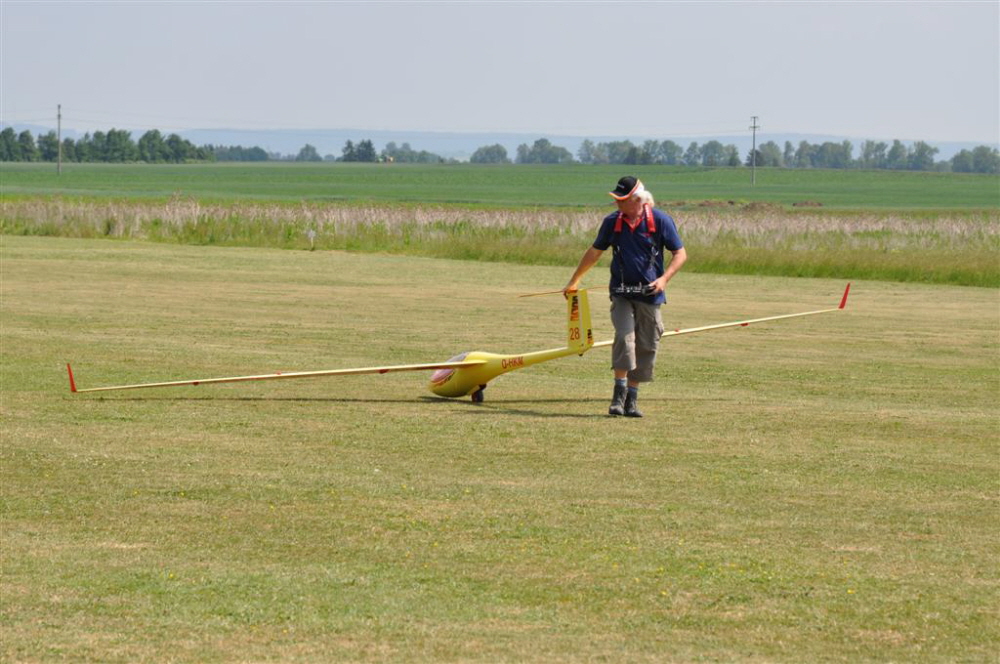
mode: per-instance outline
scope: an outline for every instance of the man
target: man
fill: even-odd
[[[585,252],[571,278],[563,290],[564,294],[578,290],[580,280],[609,246],[613,248],[610,285],[611,314],[615,335],[612,351],[612,365],[615,383],[609,415],[616,416],[643,417],[637,406],[639,383],[652,381],[659,340],[664,330],[659,306],[666,302],[664,288],[686,261],[687,255],[672,218],[654,207],[653,197],[636,177],[626,176],[619,180],[616,187],[610,194],[617,203],[618,211],[605,217],[593,245]],[[672,254],[669,263],[664,266],[664,249]]]

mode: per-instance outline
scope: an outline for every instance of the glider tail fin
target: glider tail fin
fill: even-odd
[[[567,347],[581,354],[590,349],[594,343],[588,297],[586,291],[580,290],[569,294],[567,298],[568,328]]]

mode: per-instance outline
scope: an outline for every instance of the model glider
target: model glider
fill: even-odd
[[[455,398],[469,395],[474,402],[483,402],[483,392],[489,382],[502,374],[544,362],[572,355],[582,355],[592,349],[612,345],[612,340],[594,342],[587,294],[585,288],[567,296],[567,344],[563,347],[514,355],[507,355],[478,351],[464,352],[443,362],[298,372],[280,372],[268,374],[160,382],[78,389],[71,366],[67,364],[71,393],[84,393],[131,389],[188,386],[268,380],[385,373],[407,371],[433,371],[427,388],[436,395]],[[753,324],[838,311],[845,308],[850,287],[848,283],[838,307],[667,331],[661,337],[669,337],[734,327],[745,327]]]

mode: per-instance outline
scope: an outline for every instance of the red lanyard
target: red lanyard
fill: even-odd
[[[616,233],[621,232],[623,219],[625,222],[633,233],[644,217],[647,223],[647,236],[656,232],[655,221],[651,209],[648,205],[644,205],[642,213],[634,220],[627,220],[623,212],[619,212],[615,222],[614,231]]]

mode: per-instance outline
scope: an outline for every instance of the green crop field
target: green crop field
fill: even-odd
[[[787,206],[810,202],[834,210],[994,210],[1000,207],[1000,176],[934,173],[769,169],[757,169],[757,186],[751,187],[749,169],[713,169],[657,166],[525,165],[307,164],[292,163],[175,165],[65,164],[63,174],[57,175],[53,164],[0,163],[0,192],[6,196],[45,195],[163,199],[181,195],[212,203],[239,201],[329,201],[537,207],[606,207],[609,200],[605,193],[625,171],[639,175],[659,200],[682,207],[706,201],[767,202]]]
[[[998,302],[996,289],[855,279],[846,311],[665,340],[655,382],[643,387],[641,421],[605,417],[611,382],[605,349],[512,373],[490,384],[484,404],[437,398],[425,391],[426,375],[397,374],[70,395],[64,365],[72,361],[79,386],[436,360],[470,349],[515,352],[559,346],[564,332],[561,298],[516,299],[515,294],[562,286],[569,268],[381,254],[2,235],[1,240],[0,657],[4,661],[195,662],[291,661],[580,662],[994,662],[1000,650],[998,500]],[[666,325],[684,327],[835,306],[845,280],[683,272],[671,283]],[[594,297],[596,338],[611,335],[607,314]]]

